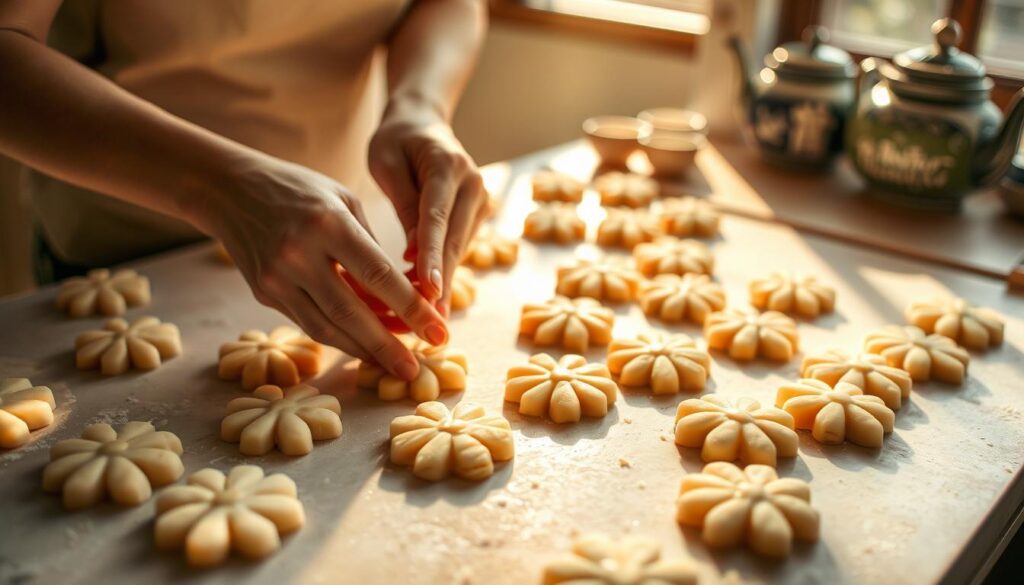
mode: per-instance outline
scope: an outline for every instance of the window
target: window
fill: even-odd
[[[884,48],[893,53],[931,42],[930,24],[945,14],[945,0],[906,0],[902,1],[880,0],[836,0],[823,3],[821,23],[830,29],[833,41],[850,49]]]
[[[1024,12],[1024,0],[989,0],[984,7],[978,45],[978,53],[984,60],[991,71],[995,73],[1024,75]]]

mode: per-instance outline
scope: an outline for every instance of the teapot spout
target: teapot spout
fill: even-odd
[[[975,155],[974,166],[974,183],[979,186],[988,185],[1000,179],[1007,171],[1017,151],[1024,125],[1024,87],[1014,95],[1008,114],[995,138],[988,144],[978,150]]]
[[[731,35],[727,42],[735,58],[738,68],[739,76],[741,84],[741,91],[740,96],[744,106],[748,108],[753,97],[753,73],[747,53],[742,41],[738,35]]]

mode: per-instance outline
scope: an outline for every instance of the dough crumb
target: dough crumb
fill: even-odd
[[[625,417],[623,420],[624,424],[632,424],[633,420],[629,417]]]
[[[645,490],[647,486],[646,482],[642,481],[640,481],[639,483],[638,481],[637,488],[640,490]]]
[[[663,442],[667,442],[669,441],[669,437],[663,434],[659,436],[659,439]]]
[[[620,468],[631,468],[632,466],[631,462],[628,459],[624,458],[619,458],[618,461]]]
[[[540,487],[540,483],[536,480],[532,480],[534,481],[531,481],[531,488],[533,489],[537,489]]]

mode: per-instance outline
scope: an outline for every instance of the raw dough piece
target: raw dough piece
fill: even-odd
[[[410,398],[416,402],[423,402],[436,400],[442,392],[462,391],[465,387],[468,364],[466,356],[462,351],[445,346],[434,346],[413,337],[404,336],[400,338],[406,345],[420,365],[420,372],[411,383],[392,375],[378,365],[360,362],[357,373],[357,386],[369,389],[377,389],[379,399],[389,401]]]
[[[692,563],[682,560],[660,560],[660,545],[656,540],[638,536],[628,536],[616,542],[601,534],[588,534],[578,538],[573,542],[571,555],[564,555],[549,563],[544,570],[543,585],[567,584],[606,585],[696,585],[698,581],[698,571]]]
[[[642,277],[635,271],[628,267],[624,263],[606,260],[596,261],[579,259],[572,265],[559,267],[557,271],[557,280],[556,293],[570,298],[586,297],[613,302],[624,302],[633,300],[636,296]]]
[[[476,293],[476,282],[472,270],[463,266],[457,266],[454,271],[451,283],[451,293],[450,302],[452,310],[460,310],[468,308],[475,301]]]
[[[221,424],[221,438],[229,442],[240,443],[239,450],[243,455],[256,456],[268,454],[275,446],[286,455],[295,456],[308,454],[313,448],[313,441],[333,439],[342,435],[341,405],[335,396],[321,395],[316,387],[301,385],[285,389],[272,385],[264,385],[256,389],[252,395],[234,399],[228,403],[226,415]]]
[[[156,431],[153,425],[147,422],[127,422],[117,433],[110,425],[103,423],[92,424],[85,428],[80,439],[69,439],[56,443],[50,450],[50,462],[43,471],[43,489],[50,493],[63,492],[64,507],[74,510],[92,506],[107,496],[118,505],[135,506],[149,499],[153,488],[173,483],[183,474],[184,468],[180,456],[183,451],[181,443],[177,436],[167,431]]]
[[[751,360],[760,355],[774,361],[789,361],[798,349],[798,335],[795,322],[787,316],[777,311],[768,311],[760,314],[756,309],[743,309],[733,308],[709,314],[705,321],[704,332],[709,348],[726,351],[734,360]]]
[[[850,383],[859,388],[866,394],[879,397],[891,410],[899,410],[903,401],[909,397],[912,386],[912,380],[909,374],[901,369],[887,365],[883,356],[872,354],[862,354],[852,357],[840,351],[833,350],[824,353],[805,357],[801,366],[801,377],[820,380],[833,387],[840,382]]]
[[[719,233],[720,214],[707,202],[690,196],[679,199],[664,200],[660,214],[662,230],[666,233],[678,237],[697,237],[710,238]]]
[[[617,339],[612,341],[608,349],[607,363],[611,373],[618,377],[618,382],[624,386],[649,388],[655,394],[674,394],[680,391],[689,392],[698,392],[704,388],[711,366],[710,357],[706,351],[700,350],[692,339],[684,334],[670,335],[653,331],[639,334],[635,339]]]
[[[646,207],[659,195],[659,185],[655,180],[645,176],[632,173],[624,173],[613,171],[602,175],[594,180],[594,187],[599,193],[602,206],[625,206],[635,208]]]
[[[961,384],[965,376],[969,360],[968,352],[951,339],[937,333],[929,335],[916,326],[901,326],[889,325],[874,333],[868,335],[865,340],[865,351],[869,353],[880,354],[890,366],[900,368],[909,373],[913,381],[924,382],[932,378],[952,384]]]
[[[606,218],[599,225],[596,238],[597,244],[610,247],[615,246],[622,247],[632,250],[638,244],[652,241],[663,233],[656,218],[645,210],[619,209],[608,209]]]
[[[506,377],[505,401],[519,403],[519,411],[522,415],[541,417],[548,416],[554,423],[578,422],[582,416],[604,417],[617,398],[617,387],[607,367],[599,363],[587,363],[584,357],[572,354],[565,355],[557,361],[548,354],[537,354],[530,357],[528,365],[510,368]]]
[[[392,463],[412,467],[413,474],[422,479],[438,482],[452,474],[467,480],[480,481],[494,474],[494,463],[511,460],[514,455],[514,438],[508,421],[500,415],[489,415],[482,406],[466,402],[457,404],[450,413],[444,403],[434,401],[418,404],[414,415],[396,417],[390,424],[390,455]]]
[[[586,228],[585,224],[576,211],[575,204],[550,203],[541,205],[526,217],[524,225],[523,236],[528,239],[541,242],[548,241],[564,244],[584,240]]]
[[[702,449],[701,454],[704,461],[739,461],[744,464],[777,465],[777,457],[793,457],[797,455],[798,439],[792,416],[783,410],[773,407],[762,408],[758,401],[748,398],[739,398],[734,406],[726,399],[713,395],[683,400],[676,409],[675,442],[682,446]]]
[[[939,299],[912,303],[906,308],[905,315],[908,322],[919,327],[927,333],[936,333],[950,338],[966,347],[979,350],[1002,343],[1005,323],[1001,315],[992,309],[976,307],[961,297],[945,300]]]
[[[711,274],[714,266],[714,259],[708,247],[700,241],[689,239],[682,240],[669,236],[665,236],[657,239],[652,242],[639,244],[633,249],[633,254],[638,270],[645,276],[651,278],[659,274],[664,274],[668,273],[681,275],[689,273]]]
[[[882,446],[884,435],[892,432],[895,419],[895,413],[877,396],[864,395],[862,390],[852,384],[840,382],[833,388],[824,382],[814,379],[803,379],[796,383],[783,385],[777,392],[776,405],[793,416],[796,428],[811,430],[814,438],[821,443],[838,444],[845,440],[864,447],[877,448]]]
[[[681,276],[673,274],[661,274],[642,284],[639,297],[641,307],[646,315],[653,316],[670,323],[686,320],[702,325],[710,312],[722,310],[725,306],[726,300],[724,291],[719,284],[711,280],[707,274],[691,274]]]
[[[50,425],[53,421],[53,410],[56,406],[51,390],[44,386],[33,386],[29,380],[24,378],[8,378],[0,381],[0,449],[12,449],[24,445],[30,438],[30,432]]]
[[[555,201],[577,203],[581,201],[585,186],[581,181],[563,173],[547,170],[542,170],[533,175],[532,182],[533,199],[540,202],[550,202]]]
[[[265,477],[262,468],[251,465],[240,465],[231,469],[227,476],[217,469],[205,468],[190,475],[185,485],[173,486],[163,491],[156,500],[155,544],[160,551],[184,549],[188,565],[195,567],[209,567],[225,562],[231,550],[251,559],[264,558],[280,549],[280,536],[292,533],[302,528],[305,522],[304,508],[298,499],[296,484],[286,475],[278,473]]]
[[[128,306],[143,306],[151,301],[150,284],[148,278],[132,270],[123,269],[112,273],[107,269],[95,269],[88,272],[85,277],[73,277],[62,281],[56,301],[57,308],[73,317],[86,317],[97,313],[107,316],[118,316],[124,314]]]
[[[292,327],[281,326],[272,330],[269,335],[259,330],[250,330],[241,334],[238,341],[225,343],[219,348],[219,359],[218,374],[221,379],[230,380],[241,379],[244,390],[252,390],[267,383],[285,387],[297,385],[302,378],[314,375],[319,371],[321,345]]]
[[[812,276],[788,273],[773,273],[767,277],[753,280],[749,286],[752,305],[762,310],[771,310],[787,313],[794,313],[809,318],[816,317],[820,314],[833,312],[835,302],[835,290],[819,282]]]
[[[122,318],[113,318],[106,323],[103,329],[86,331],[77,337],[75,343],[77,368],[84,370],[100,369],[103,375],[118,375],[130,369],[151,370],[160,366],[164,360],[181,355],[182,349],[179,330],[176,325],[169,323],[162,323],[155,317],[148,316],[139,318],[130,324]]]
[[[478,269],[487,269],[496,266],[509,266],[516,263],[518,252],[518,241],[501,236],[491,226],[483,226],[468,245],[462,262]]]
[[[605,345],[610,341],[615,312],[593,299],[585,297],[571,299],[559,295],[543,304],[526,304],[522,309],[519,333],[532,339],[537,346],[561,345],[564,349],[571,351],[585,352],[590,344]]]
[[[779,478],[774,468],[764,465],[748,465],[742,470],[732,463],[719,461],[706,464],[700,474],[689,474],[684,477],[677,502],[677,520],[681,525],[703,527],[702,536],[705,543],[714,548],[733,548],[744,542],[759,556],[782,558],[790,555],[793,539],[813,542],[819,539],[820,525],[819,513],[810,504],[810,487],[806,482],[795,478]]]

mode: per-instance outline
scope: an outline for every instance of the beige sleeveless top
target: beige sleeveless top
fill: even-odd
[[[273,155],[308,166],[341,182],[357,193],[373,189],[366,166],[366,146],[380,114],[384,84],[381,46],[402,16],[407,0],[175,0],[171,2],[140,2],[133,0],[67,0],[54,22],[49,41],[52,46],[91,67],[120,86],[170,112],[227,137]],[[30,185],[37,217],[48,243],[62,260],[76,264],[106,265],[202,238],[193,228],[182,222],[34,173]]]

